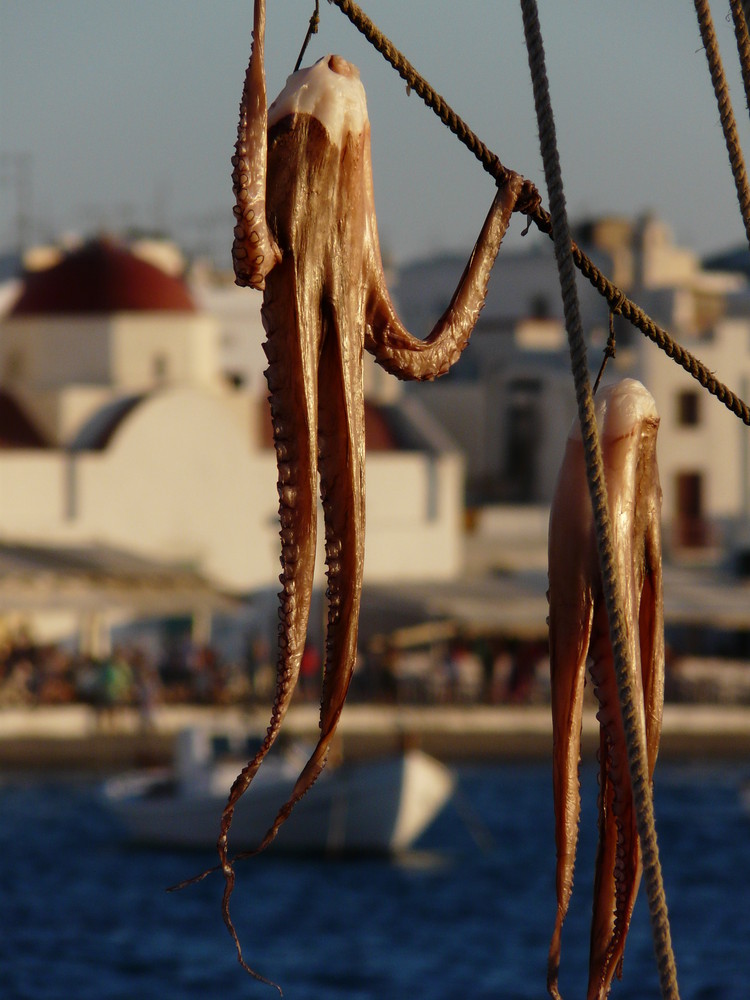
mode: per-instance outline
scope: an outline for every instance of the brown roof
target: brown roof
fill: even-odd
[[[0,449],[12,449],[41,448],[48,447],[49,443],[26,414],[18,402],[7,391],[0,389]]]
[[[149,311],[196,312],[196,307],[183,281],[138,257],[112,240],[98,239],[87,243],[65,255],[59,263],[47,269],[26,273],[21,293],[10,313],[12,317],[22,316],[68,314],[107,314],[116,312]]]

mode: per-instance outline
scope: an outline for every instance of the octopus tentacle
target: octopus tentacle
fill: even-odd
[[[363,358],[362,346],[351,335],[344,315],[334,310],[331,324],[337,336],[330,336],[330,348],[324,361],[340,373],[337,393],[328,394],[320,406],[320,471],[326,539],[328,617],[326,636],[326,652],[322,696],[320,748],[327,749],[341,713],[356,661],[358,626],[364,563],[365,507],[365,484]]]
[[[644,703],[647,758],[649,778],[653,778],[661,735],[665,679],[664,668],[665,660],[662,588],[661,530],[658,505],[660,501],[660,491],[657,498],[653,493],[650,501],[653,506],[647,522],[644,543],[644,562],[638,618],[639,627],[641,678]],[[655,467],[655,432],[648,446]]]
[[[219,844],[220,861],[225,865],[227,857],[227,835],[236,803],[247,788],[276,738],[289,705],[297,682],[307,629],[312,588],[316,539],[317,437],[317,393],[309,393],[309,385],[317,385],[316,352],[308,343],[315,333],[305,321],[305,310],[294,294],[295,282],[291,260],[285,260],[272,274],[262,310],[269,338],[264,346],[269,362],[266,376],[271,395],[271,411],[277,459],[282,572],[280,576],[277,681],[271,720],[261,747],[235,780],[222,816]]]
[[[600,730],[600,743],[598,751],[599,768],[598,827],[599,835],[595,867],[594,898],[590,936],[590,965],[603,968],[606,963],[609,945],[614,933],[615,905],[601,906],[596,903],[606,893],[614,878],[618,845],[617,824],[613,812],[614,783],[609,775],[612,763],[610,736],[602,726]],[[602,977],[590,976],[590,988],[593,984],[598,991]]]
[[[229,860],[228,836],[237,803],[250,785],[262,762],[276,740],[296,686],[307,630],[312,590],[316,540],[317,430],[317,392],[310,387],[317,387],[317,327],[305,320],[310,314],[309,305],[304,301],[291,258],[286,258],[270,273],[263,305],[263,319],[267,334],[265,350],[269,363],[266,376],[270,392],[274,442],[277,456],[282,571],[280,577],[277,677],[275,697],[269,725],[261,746],[234,781],[221,817],[217,849],[225,883],[222,905],[223,919],[236,946],[239,962],[256,978],[269,983],[245,962],[229,908],[235,881],[233,862]]]
[[[349,687],[356,659],[358,626],[364,559],[365,492],[364,481],[364,437],[361,423],[364,411],[362,392],[362,352],[350,351],[349,338],[341,335],[333,308],[327,303],[324,312],[331,317],[326,324],[320,359],[319,380],[329,391],[320,394],[319,415],[319,467],[326,536],[328,618],[323,686],[321,697],[320,736],[289,797],[279,810],[271,826],[253,853],[264,850],[273,840],[295,805],[314,784],[324,767]]]
[[[611,980],[621,967],[627,932],[639,884],[641,871],[640,845],[637,832],[628,764],[625,754],[625,737],[615,676],[605,607],[599,604],[595,632],[599,639],[592,651],[591,671],[600,708],[598,717],[602,731],[600,762],[599,844],[597,857],[591,934],[589,1000],[602,1000],[608,993]],[[636,697],[642,702],[639,683]]]
[[[569,439],[551,514],[549,536],[549,629],[551,673],[551,699],[553,730],[553,793],[555,818],[557,912],[548,960],[547,986],[551,995],[558,1000],[560,996],[557,986],[561,949],[561,935],[572,892],[580,813],[579,764],[585,671],[593,621],[594,597],[590,582],[595,571],[590,561],[589,539],[590,527],[587,510],[580,494],[580,481],[583,463],[582,444],[578,441]],[[581,559],[581,553],[589,553],[589,562]]]
[[[280,259],[280,252],[268,229],[265,208],[267,168],[267,110],[264,62],[265,4],[262,0],[255,0],[254,13],[254,39],[245,79],[240,107],[240,118],[234,156],[232,158],[235,226],[232,255],[237,285],[264,289],[266,276]]]
[[[580,747],[581,695],[587,656],[599,704],[600,750],[599,832],[591,934],[588,1000],[605,1000],[614,976],[620,976],[627,933],[639,885],[642,864],[608,620],[602,592],[591,507],[586,482],[582,443],[577,426],[570,435],[552,506],[549,543],[550,653],[552,685],[558,907],[548,963],[548,991],[559,1000],[558,979],[562,925],[570,898],[579,813],[578,762]],[[653,401],[641,384],[629,379],[602,391],[597,400],[608,498],[619,577],[623,583],[624,617],[627,624],[628,659],[632,673],[629,682],[646,741],[650,779],[653,775],[660,734],[664,676],[663,614],[661,588],[660,491],[655,449],[658,419]]]
[[[469,260],[447,309],[424,340],[412,336],[401,323],[388,292],[377,243],[376,229],[370,245],[374,248],[368,263],[370,283],[365,347],[384,369],[402,379],[431,380],[446,373],[457,360],[467,345],[485,301],[490,274],[523,186],[523,177],[512,172],[510,177],[497,192]],[[374,214],[370,227],[375,228]]]

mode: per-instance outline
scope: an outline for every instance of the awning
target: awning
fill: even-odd
[[[66,612],[76,617],[83,635],[106,628],[107,622],[126,617],[132,618],[183,615],[192,617],[201,631],[207,632],[212,614],[220,612],[232,612],[238,603],[218,591],[199,574],[188,568],[161,563],[104,545],[56,546],[0,542],[0,615]],[[84,635],[84,647],[89,645]]]

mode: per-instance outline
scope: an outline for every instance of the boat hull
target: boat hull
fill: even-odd
[[[272,849],[279,851],[334,854],[349,853],[391,853],[407,849],[428,826],[450,799],[456,782],[451,770],[419,750],[410,750],[399,756],[339,767],[324,775],[299,803],[279,833]],[[170,848],[201,849],[215,846],[219,818],[230,784],[225,784],[223,793],[216,788],[218,775],[213,775],[210,788],[202,792],[179,791],[179,786],[164,773],[124,776],[105,783],[105,801],[133,842]],[[238,803],[231,830],[234,851],[249,850],[258,844],[272,822],[280,803],[285,802],[294,782],[291,771],[257,783]]]

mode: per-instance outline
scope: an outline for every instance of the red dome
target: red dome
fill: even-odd
[[[65,255],[59,263],[45,270],[28,272],[24,277],[23,290],[9,314],[13,317],[64,314],[103,314],[138,311],[196,312],[196,308],[184,283],[111,241],[101,239],[90,242]]]

